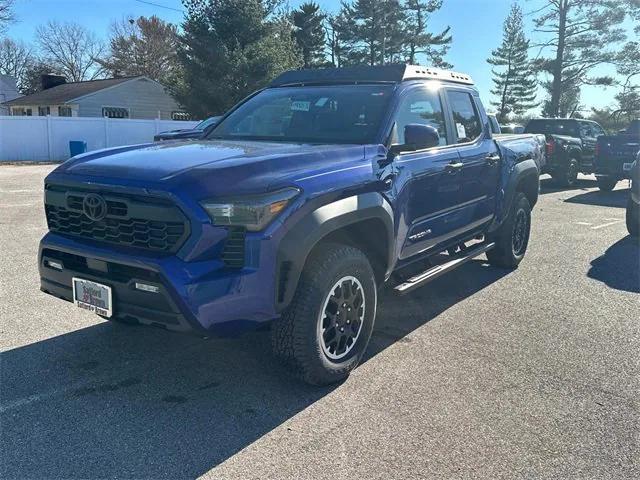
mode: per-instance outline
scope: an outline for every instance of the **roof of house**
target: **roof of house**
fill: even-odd
[[[63,104],[78,98],[128,81],[137,78],[145,78],[141,76],[136,76],[132,77],[125,77],[76,82],[66,83],[44,90],[8,101],[2,104],[7,106],[24,105],[50,105]]]

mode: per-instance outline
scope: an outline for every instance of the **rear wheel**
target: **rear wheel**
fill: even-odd
[[[487,257],[490,264],[495,266],[513,269],[517,267],[524,257],[527,249],[530,234],[531,220],[531,208],[527,197],[521,192],[517,192],[512,206],[508,216],[498,230],[493,234],[489,236],[489,241],[495,242],[495,247],[487,252]]]
[[[557,185],[561,187],[572,187],[576,184],[577,180],[577,176],[579,172],[579,164],[577,160],[571,157],[568,162],[565,166],[553,173],[553,178]]]
[[[615,187],[618,181],[616,178],[607,176],[597,176],[597,182],[598,186],[601,191],[608,191],[606,192],[612,191]]]
[[[377,294],[374,274],[366,256],[356,248],[338,244],[326,244],[314,251],[303,272],[291,304],[274,324],[272,330],[272,346],[275,354],[284,360],[295,375],[310,384],[319,385],[334,383],[346,378],[359,363],[367,347],[375,321]]]

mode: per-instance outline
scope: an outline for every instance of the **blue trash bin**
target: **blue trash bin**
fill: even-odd
[[[87,150],[87,143],[84,141],[70,141],[69,144],[70,157],[74,157],[75,156],[86,152]]]

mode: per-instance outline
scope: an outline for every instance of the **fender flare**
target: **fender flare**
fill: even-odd
[[[514,165],[508,177],[508,179],[503,190],[502,201],[498,203],[498,214],[495,221],[489,231],[495,231],[503,222],[506,218],[510,210],[513,203],[518,186],[523,182],[532,182],[531,193],[534,193],[534,198],[531,204],[532,209],[537,202],[540,186],[540,171],[536,162],[532,159],[527,159]]]
[[[277,255],[276,272],[276,296],[275,301],[276,311],[280,312],[289,305],[293,297],[303,269],[309,255],[315,246],[324,238],[331,233],[366,220],[375,219],[381,220],[385,226],[387,245],[385,272],[386,279],[393,265],[393,255],[395,243],[394,236],[394,218],[393,211],[388,201],[379,192],[368,192],[341,199],[319,207],[307,214],[288,231],[279,243]]]

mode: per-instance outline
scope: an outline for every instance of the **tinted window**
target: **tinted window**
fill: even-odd
[[[339,86],[295,87],[283,87],[266,89],[250,99],[234,111],[211,131],[207,138],[236,139],[315,143],[373,143],[380,128],[381,122],[391,96],[392,87],[385,85],[343,85]]]
[[[474,140],[481,135],[482,131],[481,121],[473,101],[471,95],[467,93],[454,91],[450,91],[447,93],[454,119],[455,128],[458,140],[458,143],[466,143]]]
[[[423,89],[414,89],[403,99],[396,114],[396,119],[392,144],[405,144],[404,131],[405,126],[411,124],[422,124],[434,127],[438,132],[440,136],[440,145],[447,145],[447,139],[443,112],[441,103],[438,93]]]
[[[555,134],[560,135],[564,135],[578,137],[577,122],[570,120],[530,120],[525,129],[525,133]]]
[[[601,136],[606,134],[602,128],[598,125],[596,124],[592,124],[592,129],[595,137]]]
[[[591,124],[583,122],[579,122],[580,132],[580,136],[583,137],[594,137],[595,133],[592,129],[592,128]]]

